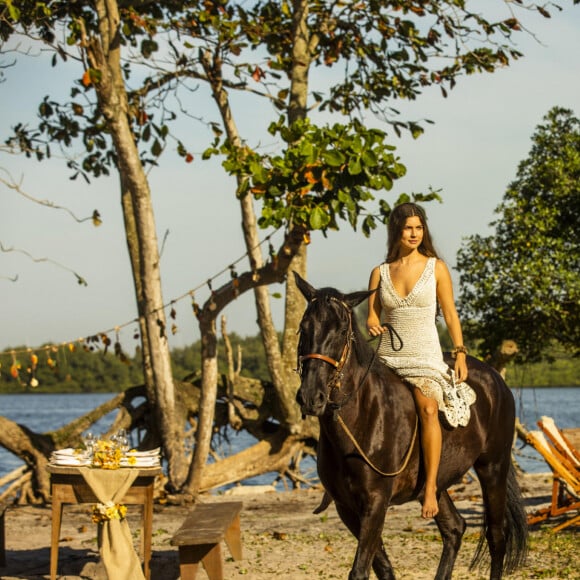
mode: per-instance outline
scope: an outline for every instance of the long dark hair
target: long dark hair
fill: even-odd
[[[420,220],[424,229],[422,242],[418,249],[420,253],[428,257],[440,258],[434,247],[428,227],[426,213],[421,207],[414,203],[409,202],[398,205],[394,208],[391,213],[388,224],[388,240],[386,262],[389,263],[394,262],[398,257],[401,238],[406,222],[407,218],[417,216]]]

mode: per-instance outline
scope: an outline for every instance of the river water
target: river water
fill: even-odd
[[[0,395],[0,414],[39,433],[56,429],[102,404],[115,395],[109,394],[24,394],[20,395]],[[529,388],[513,390],[516,403],[517,414],[523,424],[529,429],[535,429],[537,420],[543,415],[551,416],[560,428],[580,427],[580,388]],[[545,472],[549,469],[539,455],[529,446],[515,454],[521,468],[529,472]],[[251,445],[254,441],[252,437],[244,433],[232,434],[229,445],[220,452],[227,454],[233,454]],[[21,460],[0,447],[0,478],[22,464]],[[273,483],[277,474],[267,474],[243,482],[248,485],[261,485]],[[96,433],[104,432],[114,419],[114,414],[110,414],[99,422],[92,430]],[[309,470],[312,466],[305,465]],[[516,446],[521,448],[521,442]]]

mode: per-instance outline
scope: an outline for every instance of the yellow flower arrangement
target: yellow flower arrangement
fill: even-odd
[[[108,502],[105,504],[99,503],[92,506],[91,520],[95,523],[103,523],[112,520],[122,520],[126,517],[127,507],[122,504],[116,504],[112,502]]]
[[[121,463],[121,459],[123,455],[122,451],[115,445],[112,442],[104,440],[98,440],[95,445],[92,460],[92,466],[104,469],[118,469]]]

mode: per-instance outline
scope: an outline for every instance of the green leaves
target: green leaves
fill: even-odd
[[[339,150],[333,148],[322,152],[322,161],[331,167],[337,168],[345,164],[346,160],[346,156]],[[356,158],[353,162],[353,164],[357,162]],[[349,171],[351,167],[351,164],[349,164]],[[354,171],[351,171],[351,174],[354,174]],[[360,174],[360,166],[358,172]]]
[[[338,220],[346,220],[355,230],[362,219],[364,232],[367,236],[375,226],[375,220],[384,221],[384,214],[364,215],[366,203],[374,200],[374,192],[390,190],[395,180],[403,176],[406,170],[394,155],[394,147],[387,142],[385,133],[376,129],[368,129],[358,122],[319,127],[306,120],[299,121],[288,128],[282,119],[270,126],[270,133],[281,138],[286,144],[280,155],[261,155],[245,147],[233,147],[226,141],[219,150],[226,156],[223,166],[230,174],[238,176],[238,195],[251,194],[262,202],[262,212],[259,224],[263,227],[276,227],[289,223],[302,225],[309,230],[321,230],[338,229]]]
[[[580,238],[578,234],[578,217],[580,211],[580,121],[568,110],[556,107],[551,110],[533,135],[533,145],[528,158],[520,162],[516,179],[507,189],[502,202],[496,211],[499,217],[495,224],[495,234],[488,237],[470,236],[458,255],[458,268],[461,274],[461,309],[464,319],[468,321],[467,334],[476,339],[481,339],[484,352],[492,352],[505,338],[517,341],[522,359],[534,361],[541,358],[554,340],[577,354],[580,341]]]

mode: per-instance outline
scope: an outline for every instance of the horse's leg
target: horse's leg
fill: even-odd
[[[351,571],[349,575],[349,580],[365,580],[369,579],[371,564],[376,575],[379,580],[394,580],[394,573],[382,541],[382,534],[386,511],[383,498],[372,507],[367,505],[363,516],[343,504],[336,503],[336,509],[341,519],[358,541],[357,550]]]
[[[495,464],[484,464],[476,463],[474,467],[480,481],[485,513],[484,528],[491,559],[490,580],[498,580],[502,578],[504,561],[506,550],[506,541],[504,529],[504,521],[506,513],[507,495],[507,473],[508,467]]]
[[[437,525],[442,537],[443,544],[443,548],[436,575],[436,580],[446,580],[451,579],[453,570],[457,555],[461,546],[462,538],[466,528],[466,523],[464,519],[458,512],[447,491],[443,491],[440,496],[439,501],[439,511],[435,519]]]
[[[393,569],[384,545],[381,538],[381,540],[372,563],[372,567],[378,580],[394,580],[395,577]]]

